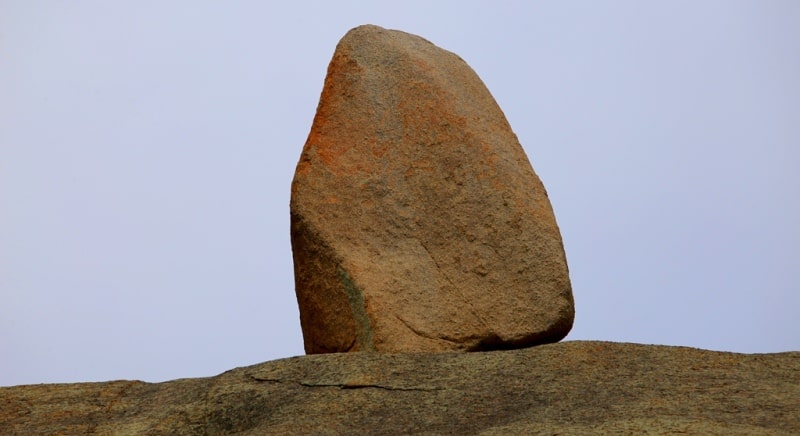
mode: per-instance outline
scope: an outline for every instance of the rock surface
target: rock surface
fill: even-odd
[[[306,353],[370,350],[390,352],[507,349],[557,341],[564,337],[572,326],[574,306],[562,240],[547,194],[497,103],[472,69],[458,56],[412,34],[365,25],[349,31],[339,43],[331,61],[314,122],[296,169],[291,198],[291,230],[297,292]]]
[[[566,342],[519,350],[478,353],[414,353],[402,354],[360,353],[315,355],[284,359],[232,370],[215,377],[178,380],[156,384],[131,381],[51,385],[34,385],[0,388],[0,434],[230,434],[405,434],[419,432],[438,434],[594,434],[598,433],[797,434],[800,430],[800,352],[748,355],[675,347],[598,342]]]

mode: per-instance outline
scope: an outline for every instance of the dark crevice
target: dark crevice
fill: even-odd
[[[566,335],[560,331],[551,332],[529,336],[520,340],[512,341],[503,340],[495,334],[482,340],[476,344],[468,348],[467,351],[497,351],[519,349],[531,347],[560,341]]]
[[[372,388],[393,391],[435,391],[444,390],[443,388],[431,387],[417,387],[395,386],[391,386],[366,383],[316,383],[300,382],[301,385],[307,387],[332,387],[342,389],[357,389]]]
[[[280,383],[284,383],[285,381],[281,379],[265,378],[258,377],[254,376],[250,376],[251,379],[258,382]]]
[[[285,383],[287,382],[296,383],[302,386],[316,388],[314,387],[347,389],[355,389],[372,388],[393,391],[435,391],[444,390],[444,388],[432,387],[419,387],[397,386],[368,383],[321,383],[301,381],[290,381],[273,378],[263,378],[254,376],[250,376],[250,378],[259,382],[278,383]]]

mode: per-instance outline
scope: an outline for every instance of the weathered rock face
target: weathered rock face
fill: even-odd
[[[315,119],[296,170],[291,198],[291,230],[297,292],[306,352],[479,350],[523,347],[562,339],[572,327],[574,308],[563,245],[547,194],[498,105],[476,74],[461,58],[414,35],[363,25],[350,31],[339,43],[330,64]]]
[[[416,353],[402,354],[358,353],[319,355],[285,359],[233,370],[212,378],[186,379],[157,384],[129,381],[52,385],[35,385],[0,388],[0,434],[393,434],[427,433],[432,434],[645,434],[797,434],[800,427],[800,352],[751,355],[707,351],[687,348],[598,342],[565,342],[520,350],[479,353]]]

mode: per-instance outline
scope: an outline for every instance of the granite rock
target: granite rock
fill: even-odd
[[[574,305],[563,243],[548,196],[499,106],[477,75],[461,58],[415,35],[368,25],[353,29],[340,40],[330,63],[312,128],[297,166],[291,193],[291,231],[297,294],[306,353],[369,351],[385,352],[510,349],[558,341],[572,328]]]
[[[480,353],[353,353],[312,355],[278,360],[228,371],[215,377],[178,380],[154,384],[133,381],[0,387],[0,434],[186,434],[448,434],[799,434],[800,422],[800,352],[765,354],[740,354],[676,347],[600,342],[564,342],[523,349]]]

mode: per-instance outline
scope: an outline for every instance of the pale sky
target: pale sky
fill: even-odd
[[[211,376],[235,367],[303,354],[289,239],[289,195],[292,176],[315,112],[327,66],[337,42],[351,27],[367,23],[417,34],[465,59],[491,90],[548,190],[563,235],[576,303],[576,322],[567,340],[600,340],[675,345],[749,353],[800,350],[800,24],[800,1],[497,1],[307,2],[115,1],[0,0],[0,385],[133,379],[155,382],[177,378]]]

